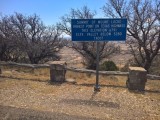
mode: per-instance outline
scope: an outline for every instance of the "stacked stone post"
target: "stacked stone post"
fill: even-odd
[[[145,89],[145,84],[147,81],[147,72],[144,68],[140,67],[129,67],[129,74],[128,79],[126,83],[127,86],[129,90],[135,90],[144,91]]]
[[[65,76],[66,72],[65,65],[66,67],[66,62],[62,61],[56,61],[49,63],[50,65],[50,78],[51,82],[59,82],[60,83],[65,82]]]

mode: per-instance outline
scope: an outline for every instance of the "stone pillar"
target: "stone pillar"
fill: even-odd
[[[50,78],[51,82],[61,82],[59,83],[65,82],[65,75],[66,71],[65,66],[66,66],[66,62],[62,61],[53,61],[55,62],[50,62]]]
[[[136,90],[143,91],[145,90],[145,84],[147,81],[147,72],[144,68],[140,67],[129,67],[129,74],[128,79],[126,83],[126,84],[128,88],[128,89],[132,90]]]

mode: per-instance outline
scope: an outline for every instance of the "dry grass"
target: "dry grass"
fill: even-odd
[[[19,70],[14,69],[10,70],[8,69],[3,70],[3,74],[1,76],[2,78],[7,80],[5,83],[1,82],[0,90],[1,89],[6,87],[7,88],[12,86],[12,87],[16,86],[20,84],[26,85],[33,89],[40,91],[47,94],[48,93],[53,93],[58,86],[54,88],[52,86],[50,83],[50,76],[49,69],[47,68],[42,68],[40,69],[35,69],[33,73],[29,72],[30,73],[24,72],[19,72]],[[99,82],[100,86],[104,87],[106,86],[115,88],[126,87],[126,84],[127,76],[109,75],[100,75],[99,78]],[[95,74],[85,73],[79,73],[75,72],[67,71],[66,75],[66,79],[70,79],[70,78],[75,80],[77,85],[92,86],[96,85],[95,84],[96,78]],[[146,84],[146,91],[153,91],[158,92],[158,91],[160,88],[160,81],[154,80],[148,80]],[[45,83],[45,85],[43,84],[40,83]],[[8,80],[9,78],[9,82]],[[47,88],[46,86],[47,84]],[[152,97],[154,97],[153,95]],[[155,97],[157,97],[156,95]]]
[[[71,78],[77,81],[77,83],[88,84],[95,84],[96,77],[95,74],[85,73],[79,73],[68,71],[67,70],[66,77],[67,78]],[[100,75],[99,78],[99,84],[104,85],[110,85],[121,86],[125,86],[125,81],[126,83],[127,77],[125,76],[121,76],[115,75],[117,76],[111,75]]]
[[[66,78],[71,78],[76,80],[77,84],[70,84],[66,83],[60,84],[53,84],[53,85],[49,83],[50,78],[49,77],[49,69],[37,69],[33,72],[26,72],[22,69],[21,73],[18,69],[12,68],[13,69],[5,68],[0,76],[0,105],[17,107],[35,109],[35,110],[50,111],[64,113],[70,115],[80,115],[88,117],[92,117],[100,119],[145,119],[143,120],[152,119],[160,119],[160,81],[156,80],[148,80],[146,87],[146,93],[132,92],[128,91],[124,84],[128,78],[124,76],[102,75],[100,76],[99,83],[101,88],[101,92],[97,93],[93,93],[93,87],[95,84],[95,75],[93,74],[79,73],[67,71]]]

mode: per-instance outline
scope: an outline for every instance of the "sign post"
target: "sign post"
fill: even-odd
[[[83,42],[88,41],[97,41],[97,51],[96,76],[96,83],[94,89],[96,91],[100,91],[100,88],[98,83],[99,81],[99,57],[100,41],[125,41],[126,39],[126,35],[127,19],[121,19],[118,18],[114,19],[72,19],[71,21],[71,25],[72,37],[71,35],[72,41],[79,41]]]
[[[100,45],[98,41],[96,43],[96,54],[97,52],[96,61],[96,83],[94,89],[94,91],[100,91],[99,82],[99,53]]]

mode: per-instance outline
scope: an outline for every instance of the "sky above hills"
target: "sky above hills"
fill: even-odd
[[[104,15],[101,9],[105,3],[108,1],[106,0],[0,0],[0,15],[10,15],[14,13],[15,12],[21,13],[25,15],[31,15],[35,13],[40,16],[40,17],[45,24],[48,25],[56,24],[60,19],[63,15],[68,14],[71,8],[77,9],[78,7],[79,9],[81,8],[85,5],[87,5],[91,10],[95,10],[97,13],[96,18],[100,18],[104,17]]]

